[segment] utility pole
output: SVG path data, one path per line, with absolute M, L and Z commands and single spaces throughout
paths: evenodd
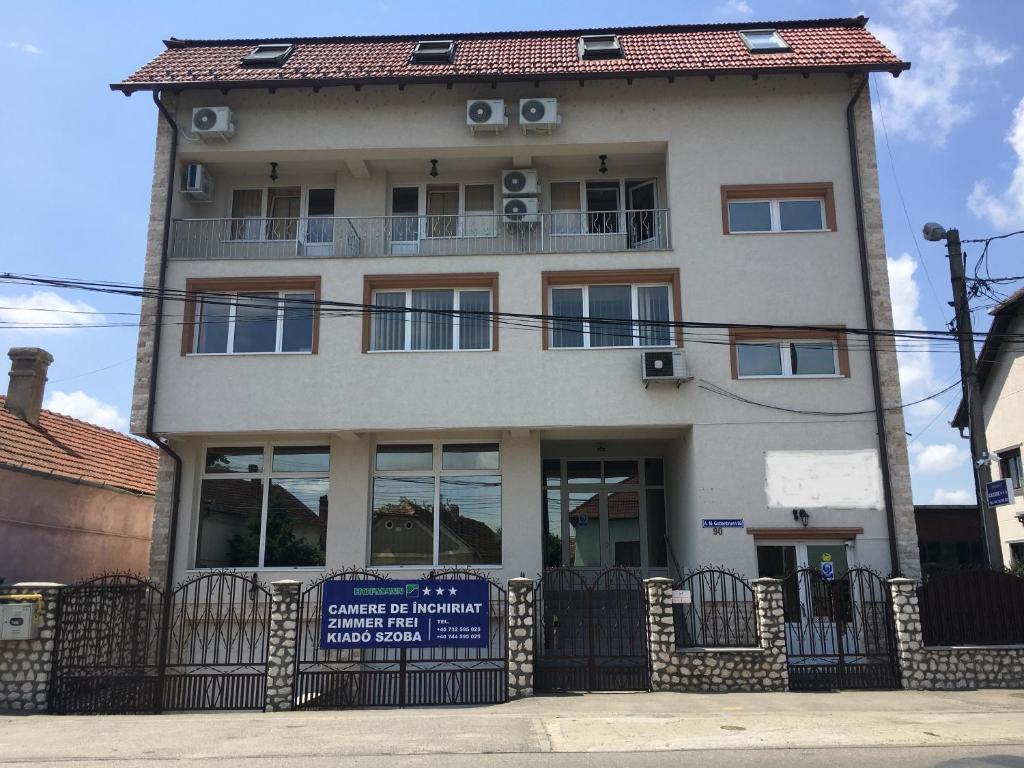
M 1002 550 L 996 513 L 987 503 L 986 486 L 991 480 L 991 475 L 980 387 L 977 374 L 977 364 L 969 303 L 967 296 L 965 269 L 958 229 L 944 230 L 937 224 L 925 225 L 925 239 L 932 240 L 946 239 L 955 315 L 955 329 L 958 339 L 962 380 L 962 395 L 967 411 L 972 468 L 980 517 L 980 529 L 987 561 L 991 568 L 1001 570 L 1003 566 Z

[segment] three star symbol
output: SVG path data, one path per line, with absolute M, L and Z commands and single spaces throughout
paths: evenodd
M 443 598 L 445 590 L 443 587 L 439 587 L 433 590 L 429 587 L 425 587 L 423 590 L 423 594 L 428 596 L 434 593 L 435 591 L 438 598 Z M 447 591 L 450 596 L 455 596 L 458 590 L 454 587 L 449 587 Z

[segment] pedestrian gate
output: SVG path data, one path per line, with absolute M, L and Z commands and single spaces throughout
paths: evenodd
M 452 581 L 482 579 L 489 583 L 489 639 L 487 648 L 438 647 L 405 649 L 381 648 L 354 650 L 320 649 L 323 583 L 340 580 L 386 579 L 385 575 L 372 571 L 352 569 L 328 574 L 304 590 L 300 598 L 296 655 L 297 659 L 293 691 L 294 707 L 304 709 L 332 709 L 354 707 L 504 703 L 508 697 L 507 628 L 507 593 L 500 584 L 480 573 L 463 569 L 438 570 L 425 575 L 425 579 Z
M 59 591 L 57 599 L 57 624 L 48 710 L 57 714 L 134 714 L 189 710 L 263 709 L 267 670 L 270 606 L 270 592 L 255 578 L 232 572 L 211 572 L 189 579 L 167 594 L 151 582 L 126 574 L 103 575 Z
M 896 651 L 894 619 L 890 590 L 882 577 L 868 569 L 856 568 L 833 580 L 827 579 L 818 569 L 797 570 L 783 580 L 784 610 L 788 660 L 789 688 L 795 691 L 816 691 L 842 689 L 882 689 L 899 687 L 899 670 Z
M 539 691 L 592 691 L 649 690 L 650 677 L 646 638 L 647 601 L 642 579 L 633 571 L 618 566 L 595 573 L 573 568 L 560 567 L 547 570 L 539 581 L 535 591 L 535 617 L 538 624 L 535 648 L 535 688 Z

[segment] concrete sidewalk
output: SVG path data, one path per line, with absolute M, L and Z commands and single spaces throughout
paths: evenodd
M 872 755 L 884 755 L 887 765 L 931 765 L 929 754 L 944 764 L 1024 766 L 1024 691 L 988 691 L 958 692 L 870 692 L 695 695 L 666 693 L 587 694 L 530 698 L 499 706 L 283 713 L 196 713 L 155 716 L 100 716 L 96 717 L 0 716 L 0 765 L 40 765 L 83 766 L 114 761 L 119 767 L 139 765 L 295 766 L 344 765 L 549 765 L 678 765 L 681 753 L 694 757 L 728 751 L 734 760 L 712 764 L 757 764 L 787 764 L 800 753 L 800 762 L 825 752 L 829 767 L 874 765 Z M 777 759 L 766 760 L 766 750 L 782 750 Z M 512 760 L 513 755 L 533 755 L 527 759 Z M 904 763 L 895 755 L 905 748 Z

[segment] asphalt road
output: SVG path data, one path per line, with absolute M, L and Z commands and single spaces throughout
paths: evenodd
M 63 768 L 115 768 L 199 766 L 271 768 L 370 767 L 504 768 L 508 766 L 587 768 L 675 766 L 807 766 L 812 768 L 954 766 L 1024 767 L 1024 691 L 976 691 L 951 693 L 910 692 L 806 694 L 595 694 L 527 699 L 500 706 L 286 713 L 196 713 L 156 716 L 103 717 L 0 716 L 0 766 L 51 766 Z

